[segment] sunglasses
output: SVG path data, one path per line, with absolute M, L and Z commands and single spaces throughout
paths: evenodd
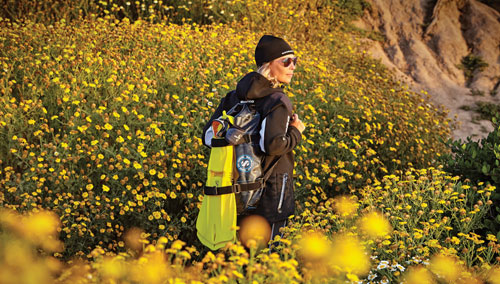
M 298 58 L 296 57 L 290 58 L 292 57 L 287 57 L 289 58 L 285 58 L 280 61 L 283 63 L 284 67 L 288 67 L 293 61 L 294 66 L 296 66 Z

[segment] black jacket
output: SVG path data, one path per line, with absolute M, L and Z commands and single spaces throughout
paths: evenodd
M 203 130 L 202 140 L 205 145 L 210 147 L 211 135 L 207 131 L 211 125 L 212 121 L 222 115 L 223 110 L 227 111 L 242 100 L 254 100 L 257 110 L 263 118 L 261 129 L 260 146 L 265 155 L 263 167 L 264 173 L 268 170 L 272 161 L 281 156 L 266 184 L 264 195 L 261 199 L 255 213 L 263 216 L 271 223 L 283 220 L 294 213 L 293 174 L 294 156 L 292 151 L 301 140 L 301 132 L 296 128 L 288 124 L 292 115 L 292 105 L 290 100 L 283 92 L 283 88 L 272 88 L 270 81 L 258 73 L 252 72 L 246 75 L 238 82 L 236 90 L 229 92 L 221 101 L 215 112 L 205 126 Z

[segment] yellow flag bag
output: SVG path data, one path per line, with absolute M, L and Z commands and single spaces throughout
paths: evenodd
M 228 193 L 217 195 L 205 195 L 198 216 L 196 225 L 198 238 L 207 247 L 214 250 L 224 247 L 227 242 L 236 242 L 236 225 L 237 215 L 235 193 Z M 224 187 L 231 186 L 233 182 L 234 156 L 234 145 L 228 145 L 223 147 L 212 147 L 208 166 L 206 186 L 213 187 Z M 224 140 L 222 133 L 225 127 L 224 122 L 226 119 L 233 124 L 234 118 L 224 113 L 220 120 L 215 120 L 212 124 L 212 128 L 214 135 L 214 140 Z

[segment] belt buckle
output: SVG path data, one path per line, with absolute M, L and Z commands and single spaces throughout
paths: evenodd
M 241 193 L 241 185 L 237 183 L 235 184 L 234 185 L 234 192 L 235 194 L 240 193 Z

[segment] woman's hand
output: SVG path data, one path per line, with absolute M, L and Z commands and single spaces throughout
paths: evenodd
M 301 120 L 299 118 L 297 114 L 293 114 L 293 116 L 291 118 L 290 125 L 293 126 L 299 130 L 301 134 L 305 129 L 305 126 Z

